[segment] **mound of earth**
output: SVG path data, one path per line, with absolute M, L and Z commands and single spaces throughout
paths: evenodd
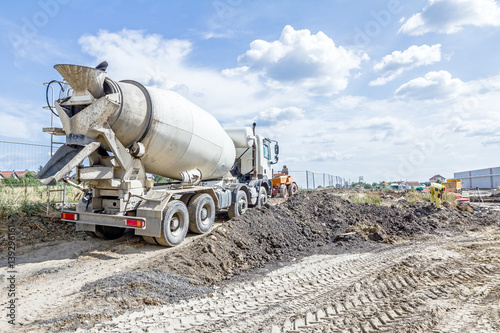
M 18 249 L 24 247 L 27 252 L 30 246 L 42 243 L 47 243 L 55 241 L 66 241 L 74 239 L 82 239 L 86 236 L 84 232 L 77 232 L 73 223 L 64 222 L 57 218 L 46 217 L 41 215 L 37 216 L 29 216 L 24 214 L 22 215 L 15 215 L 0 221 L 0 234 L 3 236 L 2 239 L 6 240 L 10 229 L 14 231 L 16 245 Z M 6 250 L 6 243 L 0 245 L 0 251 Z M 18 255 L 25 252 L 17 250 Z
M 336 195 L 334 189 L 321 191 L 304 191 L 276 206 L 248 210 L 243 216 L 232 219 L 203 238 L 159 259 L 149 265 L 149 269 L 164 269 L 203 284 L 213 284 L 249 269 L 280 261 L 289 260 L 297 256 L 324 252 L 337 253 L 346 249 L 365 249 L 385 243 L 391 243 L 421 235 L 446 236 L 479 226 L 498 224 L 499 218 L 495 213 L 480 214 L 461 211 L 450 206 L 438 211 L 427 203 L 418 203 L 410 205 L 400 204 L 388 207 L 368 204 L 354 204 Z
M 213 289 L 201 286 L 193 286 L 187 279 L 159 270 L 148 270 L 144 271 L 119 273 L 111 277 L 97 280 L 91 283 L 87 283 L 82 289 L 88 297 L 105 297 L 107 301 L 118 304 L 123 308 L 145 304 L 148 305 L 155 305 L 176 302 L 212 291 Z

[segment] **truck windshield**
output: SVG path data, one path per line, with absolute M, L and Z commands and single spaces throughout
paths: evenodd
M 266 140 L 263 143 L 263 152 L 264 158 L 266 158 L 268 160 L 272 159 L 271 158 L 270 146 L 270 142 Z

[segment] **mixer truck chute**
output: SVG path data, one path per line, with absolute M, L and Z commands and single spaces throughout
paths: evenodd
M 255 127 L 224 129 L 214 117 L 175 92 L 146 87 L 135 81 L 128 80 L 117 82 L 107 77 L 103 69 L 72 65 L 56 65 L 55 68 L 73 90 L 71 96 L 59 99 L 55 104 L 66 138 L 66 144 L 59 149 L 38 175 L 42 183 L 50 185 L 62 180 L 83 190 L 85 194 L 74 211 L 62 211 L 62 220 L 76 223 L 77 228 L 98 237 L 110 239 L 120 237 L 127 228 L 133 229 L 149 243 L 173 247 L 181 243 L 189 230 L 196 233 L 205 233 L 213 226 L 216 211 L 226 211 L 230 217 L 241 215 L 251 206 L 261 206 L 273 192 L 271 165 L 277 161 L 278 143 L 255 134 Z M 150 173 L 176 180 L 166 185 L 154 186 Z M 76 169 L 76 184 L 65 176 Z M 271 157 L 274 144 L 275 162 Z

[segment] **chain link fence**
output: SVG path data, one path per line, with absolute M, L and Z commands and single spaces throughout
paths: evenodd
M 46 204 L 46 208 L 47 213 L 52 209 L 60 209 L 68 205 L 74 205 L 80 198 L 81 192 L 63 183 L 58 184 L 54 186 L 46 186 L 40 183 L 35 177 L 36 173 L 47 163 L 50 158 L 54 148 L 49 145 L 7 141 L 0 141 L 0 217 L 10 212 L 15 212 L 36 209 L 37 205 Z
M 55 148 L 48 145 L 26 143 L 20 142 L 0 141 L 0 206 L 7 207 L 18 207 L 29 203 L 44 202 L 53 206 L 63 207 L 67 204 L 73 204 L 78 201 L 80 192 L 72 187 L 66 187 L 64 183 L 49 187 L 40 184 L 34 176 L 38 170 L 48 162 Z M 350 181 L 338 176 L 326 173 L 319 173 L 306 170 L 302 171 L 290 171 L 299 187 L 303 189 L 315 189 L 320 187 L 327 188 L 325 187 L 345 188 L 350 185 Z
M 344 178 L 330 174 L 324 173 L 318 173 L 306 170 L 304 171 L 291 171 L 289 172 L 293 177 L 296 182 L 300 188 L 305 189 L 315 189 L 321 187 L 345 188 L 349 186 L 350 182 Z
M 19 142 L 4 141 L 0 141 L 0 171 L 36 171 L 38 170 L 47 163 L 51 156 L 51 146 L 49 145 L 36 144 Z

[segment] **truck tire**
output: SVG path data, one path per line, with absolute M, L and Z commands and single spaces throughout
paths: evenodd
M 89 236 L 95 238 L 99 238 L 95 232 L 89 231 L 83 231 Z
M 162 224 L 160 237 L 155 237 L 156 242 L 160 245 L 170 247 L 179 245 L 184 239 L 187 233 L 189 225 L 189 214 L 186 205 L 181 201 L 177 200 L 173 200 L 166 205 L 164 217 Z
M 94 234 L 98 237 L 103 239 L 112 240 L 120 238 L 123 235 L 126 230 L 126 228 L 113 227 L 109 226 L 104 226 L 96 225 Z
M 213 198 L 209 194 L 203 193 L 198 193 L 192 197 L 188 205 L 189 219 L 189 230 L 194 233 L 201 234 L 208 232 L 212 227 L 214 223 L 215 217 L 215 206 Z
M 265 188 L 261 186 L 259 190 L 259 196 L 257 202 L 256 207 L 260 208 L 264 206 L 267 202 L 268 200 L 267 191 Z
M 294 183 L 291 184 L 287 186 L 289 187 L 287 188 L 288 192 L 288 196 L 291 197 L 293 196 L 297 193 L 298 189 L 297 185 Z
M 231 205 L 228 209 L 228 212 L 229 218 L 233 218 L 244 214 L 248 208 L 248 201 L 247 194 L 243 191 L 241 190 L 237 192 L 236 201 L 236 202 Z
M 153 245 L 159 245 L 156 241 L 154 237 L 150 236 L 142 236 L 143 240 L 147 243 Z

